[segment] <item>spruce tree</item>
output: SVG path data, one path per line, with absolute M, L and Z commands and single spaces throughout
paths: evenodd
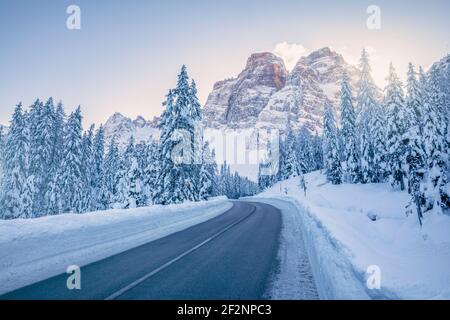
M 141 173 L 137 159 L 133 154 L 130 159 L 130 165 L 127 171 L 126 176 L 126 186 L 125 203 L 124 208 L 134 208 L 145 205 L 141 202 L 142 200 L 142 180 Z
M 374 107 L 375 111 L 372 117 L 371 128 L 371 137 L 373 149 L 373 161 L 372 176 L 370 182 L 374 183 L 378 183 L 385 182 L 386 178 L 388 174 L 387 163 L 388 159 L 386 141 L 386 131 L 385 127 L 386 117 L 385 109 L 379 104 Z
M 120 160 L 120 155 L 118 145 L 116 140 L 116 136 L 113 136 L 110 142 L 108 147 L 108 151 L 106 155 L 104 165 L 103 178 L 99 202 L 102 208 L 106 209 L 111 208 L 115 200 L 116 195 L 118 192 L 118 184 L 116 179 L 117 171 L 119 170 Z
M 406 104 L 407 110 L 406 114 L 408 117 L 408 127 L 410 127 L 418 125 L 420 131 L 423 124 L 424 112 L 422 103 L 421 99 L 420 88 L 419 83 L 417 78 L 417 74 L 412 63 L 409 63 L 408 66 L 407 81 L 407 85 Z
M 135 147 L 134 141 L 134 137 L 132 135 L 129 140 L 128 144 L 124 152 L 120 156 L 119 166 L 115 176 L 115 180 L 117 184 L 117 191 L 115 195 L 114 203 L 113 208 L 127 208 L 130 204 L 129 200 L 130 188 L 132 188 L 131 181 L 131 177 L 130 170 L 136 170 L 131 168 L 134 161 Z
M 198 199 L 198 193 L 196 187 L 198 180 L 198 162 L 196 163 L 196 154 L 200 137 L 196 137 L 200 125 L 197 113 L 197 105 L 193 102 L 197 99 L 193 95 L 195 92 L 195 83 L 193 89 L 189 84 L 189 80 L 185 65 L 183 66 L 179 75 L 177 85 L 175 89 L 169 91 L 164 105 L 166 109 L 163 114 L 159 127 L 161 129 L 160 150 L 160 154 L 161 170 L 159 171 L 157 195 L 155 199 L 157 203 L 164 204 L 179 203 L 187 200 L 194 201 Z
M 411 127 L 405 135 L 405 140 L 408 146 L 406 149 L 406 159 L 409 187 L 409 192 L 411 196 L 411 200 L 408 209 L 408 213 L 414 213 L 417 215 L 420 225 L 422 225 L 424 206 L 426 202 L 425 199 L 424 189 L 426 170 L 426 157 L 419 128 L 416 124 L 415 126 Z
M 361 182 L 365 183 L 372 182 L 375 176 L 374 169 L 374 160 L 375 152 L 372 139 L 372 130 L 371 126 L 374 122 L 373 118 L 374 114 L 377 110 L 376 92 L 376 88 L 371 76 L 371 69 L 369 63 L 369 58 L 367 53 L 364 48 L 360 62 L 360 78 L 358 82 L 358 90 L 356 100 L 358 118 L 357 116 L 358 130 L 360 133 L 359 146 L 360 144 L 360 158 Z
M 283 144 L 284 148 L 283 157 L 284 155 L 283 164 L 283 174 L 282 179 L 288 179 L 294 177 L 296 177 L 300 175 L 299 163 L 295 146 L 295 137 L 291 127 L 290 121 L 287 126 L 287 130 L 285 140 Z
M 393 187 L 398 186 L 401 190 L 405 190 L 405 181 L 407 177 L 407 173 L 405 167 L 405 151 L 406 146 L 403 142 L 403 135 L 408 131 L 408 116 L 403 94 L 402 85 L 391 64 L 389 72 L 388 84 L 385 90 L 386 93 L 384 101 L 385 108 L 387 111 L 387 139 L 388 161 L 388 166 L 390 174 L 390 182 Z
M 148 146 L 147 159 L 147 164 L 144 170 L 144 180 L 143 182 L 144 186 L 144 190 L 147 200 L 148 204 L 154 204 L 157 193 L 156 194 L 157 189 L 158 181 L 160 160 L 158 150 L 159 152 L 157 143 L 153 142 Z
M 30 173 L 33 177 L 36 192 L 33 196 L 33 211 L 37 217 L 46 214 L 45 203 L 45 196 L 50 178 L 51 169 L 53 158 L 54 138 L 53 140 L 54 112 L 53 99 L 50 97 L 44 105 L 38 100 L 31 106 L 28 121 L 30 137 Z
M 53 146 L 52 159 L 52 164 L 49 169 L 49 181 L 46 189 L 44 205 L 46 214 L 60 214 L 62 209 L 61 196 L 61 189 L 59 183 L 61 182 L 58 176 L 61 171 L 64 146 L 64 135 L 65 119 L 66 117 L 62 103 L 60 101 L 54 111 L 54 121 L 52 131 Z
M 326 105 L 325 110 L 323 122 L 323 126 L 324 130 L 323 135 L 324 138 L 323 143 L 323 149 L 327 180 L 333 184 L 342 184 L 342 170 L 339 155 L 337 136 L 337 132 L 335 120 L 332 109 L 330 105 Z
M 82 200 L 84 183 L 83 182 L 83 175 L 82 156 L 83 158 L 81 111 L 79 106 L 75 111 L 71 113 L 66 124 L 64 132 L 64 147 L 61 167 L 58 174 L 59 185 L 61 189 L 60 195 L 61 197 L 62 212 L 74 212 L 78 213 L 82 212 L 83 207 Z
M 93 144 L 92 157 L 92 164 L 91 197 L 91 203 L 90 210 L 93 211 L 97 210 L 106 209 L 104 201 L 102 201 L 101 197 L 101 193 L 103 181 L 104 169 L 104 155 L 105 151 L 104 144 L 105 146 L 104 129 L 102 125 L 97 129 L 95 135 Z
M 199 200 L 207 200 L 212 194 L 213 182 L 212 184 L 213 179 L 212 172 L 208 168 L 209 163 L 210 159 L 209 149 L 207 144 L 203 145 L 202 160 L 202 164 L 200 165 L 199 182 Z
M 428 208 L 446 208 L 448 196 L 446 186 L 447 181 L 446 170 L 446 137 L 445 133 L 447 125 L 443 119 L 443 109 L 442 94 L 439 85 L 436 71 L 432 69 L 424 90 L 425 94 L 424 108 L 426 113 L 423 132 L 424 146 L 427 159 L 428 175 L 426 196 Z
M 29 173 L 30 166 L 29 161 L 30 144 L 29 137 L 29 130 L 25 121 L 26 119 L 23 113 L 21 104 L 19 102 L 14 111 L 7 136 L 4 150 L 3 165 L 3 175 L 1 204 L 2 210 L 1 209 L 3 219 L 28 218 L 33 217 L 32 205 L 34 190 L 33 180 Z
M 341 86 L 340 102 L 341 124 L 341 130 L 340 130 L 343 142 L 343 158 L 345 165 L 345 181 L 352 183 L 357 183 L 360 179 L 359 158 L 359 154 L 357 146 L 356 129 L 356 114 L 353 106 L 351 89 L 348 76 L 344 71 Z
M 81 163 L 82 171 L 82 181 L 83 185 L 81 205 L 80 212 L 86 212 L 91 209 L 94 195 L 92 190 L 94 174 L 95 169 L 93 159 L 94 129 L 94 125 L 91 125 L 87 132 L 83 133 L 82 146 L 82 159 Z
M 3 176 L 3 165 L 5 146 L 5 140 L 4 127 L 2 126 L 0 126 L 0 193 L 3 190 L 2 183 L 4 179 Z M 1 194 L 0 194 L 0 198 L 1 198 Z M 1 209 L 1 205 L 0 207 Z M 1 215 L 0 217 L 1 219 Z
M 315 170 L 315 163 L 312 151 L 313 149 L 313 145 L 312 136 L 306 126 L 302 126 L 299 131 L 296 144 L 297 144 L 297 156 L 301 173 L 306 173 Z

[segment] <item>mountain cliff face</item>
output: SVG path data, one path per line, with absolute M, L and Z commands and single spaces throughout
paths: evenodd
M 254 127 L 257 121 L 258 116 L 267 104 L 272 95 L 284 87 L 288 73 L 282 60 L 271 53 L 259 53 L 251 55 L 247 62 L 245 69 L 239 74 L 237 78 L 217 82 L 214 87 L 203 110 L 206 127 L 215 128 L 247 128 Z
M 321 126 L 324 104 L 328 102 L 338 109 L 340 82 L 343 70 L 347 71 L 354 86 L 358 77 L 358 70 L 344 61 L 343 57 L 327 48 L 323 48 L 301 59 L 290 73 L 287 72 L 282 61 L 271 53 L 265 53 L 255 54 L 250 57 L 244 70 L 237 78 L 216 83 L 212 92 L 209 96 L 204 108 L 205 125 L 208 127 L 224 129 L 228 128 L 237 129 L 251 128 L 255 127 L 263 129 L 278 129 L 283 131 L 289 119 L 295 130 L 304 124 L 312 131 L 321 131 Z

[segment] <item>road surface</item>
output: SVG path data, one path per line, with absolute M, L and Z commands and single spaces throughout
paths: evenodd
M 179 232 L 91 264 L 81 268 L 81 290 L 68 290 L 66 284 L 69 274 L 62 274 L 3 295 L 0 299 L 35 299 L 39 300 L 54 299 L 123 299 L 127 300 L 148 299 L 262 299 L 271 275 L 275 269 L 281 224 L 281 214 L 277 209 L 267 204 L 239 201 L 228 211 L 217 217 Z

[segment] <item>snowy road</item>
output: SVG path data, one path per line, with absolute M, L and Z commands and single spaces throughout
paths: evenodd
M 259 299 L 263 298 L 276 265 L 281 226 L 281 216 L 278 210 L 267 204 L 247 202 L 235 202 L 233 208 L 219 216 L 190 228 L 91 264 L 81 268 L 81 290 L 68 290 L 66 286 L 68 274 L 63 274 L 15 291 L 0 297 L 0 299 Z

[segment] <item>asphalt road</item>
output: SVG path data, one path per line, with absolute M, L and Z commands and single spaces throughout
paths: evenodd
M 215 218 L 160 239 L 88 265 L 81 268 L 81 290 L 68 290 L 66 284 L 69 274 L 62 274 L 3 295 L 0 299 L 35 299 L 39 300 L 54 299 L 123 299 L 127 300 L 144 299 L 262 299 L 272 273 L 275 269 L 281 224 L 281 215 L 277 209 L 267 204 L 238 201 L 230 210 Z

